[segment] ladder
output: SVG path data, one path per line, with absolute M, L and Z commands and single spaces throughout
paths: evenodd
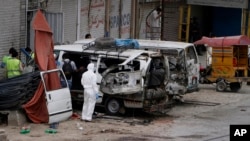
M 189 42 L 189 37 L 190 23 L 191 7 L 190 5 L 181 5 L 179 9 L 180 13 L 179 24 L 178 39 L 180 41 L 185 42 Z

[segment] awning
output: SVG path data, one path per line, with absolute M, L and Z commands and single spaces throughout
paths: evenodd
M 239 36 L 234 36 L 218 37 L 211 38 L 207 37 L 202 37 L 202 39 L 196 41 L 193 43 L 198 45 L 201 44 L 205 44 L 211 47 L 222 47 L 236 45 L 250 45 L 250 40 L 247 36 L 243 35 L 237 35 Z

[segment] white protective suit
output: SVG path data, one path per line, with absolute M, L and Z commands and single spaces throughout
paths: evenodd
M 154 10 L 149 17 L 149 21 L 150 19 L 149 23 L 151 27 L 160 27 L 160 18 L 158 18 L 158 15 L 157 10 Z
M 94 111 L 96 100 L 96 95 L 98 92 L 98 87 L 96 83 L 97 80 L 96 75 L 95 73 L 94 75 L 94 65 L 93 63 L 89 63 L 87 67 L 88 71 L 84 72 L 81 79 L 81 83 L 84 88 L 84 102 L 82 110 L 82 120 L 89 121 L 93 120 L 92 119 L 92 115 Z

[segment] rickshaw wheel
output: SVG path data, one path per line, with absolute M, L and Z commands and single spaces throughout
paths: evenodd
M 222 92 L 226 89 L 227 85 L 222 79 L 221 81 L 217 82 L 216 85 L 216 90 L 220 92 Z
M 237 92 L 241 87 L 241 83 L 239 82 L 234 82 L 230 83 L 230 88 L 232 92 Z

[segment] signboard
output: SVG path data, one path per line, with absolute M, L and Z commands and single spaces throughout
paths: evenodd
M 218 7 L 222 7 L 237 8 L 242 8 L 246 9 L 248 6 L 248 0 L 187 0 L 187 4 L 196 5 L 212 6 Z

